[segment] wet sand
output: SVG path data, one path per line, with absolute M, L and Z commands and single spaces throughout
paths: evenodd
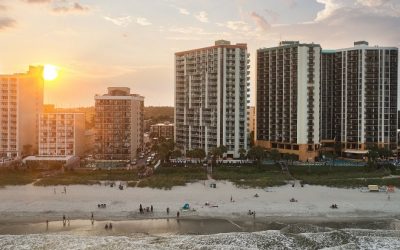
M 128 236 L 133 234 L 156 235 L 198 234 L 202 235 L 211 234 L 237 232 L 252 232 L 268 230 L 281 230 L 291 225 L 300 226 L 307 229 L 311 226 L 317 226 L 322 228 L 337 229 L 347 228 L 362 229 L 385 230 L 400 230 L 400 220 L 388 218 L 375 220 L 370 218 L 328 218 L 312 217 L 308 218 L 302 217 L 265 217 L 261 218 L 245 218 L 237 220 L 233 220 L 228 218 L 169 218 L 147 219 L 112 221 L 96 221 L 92 224 L 90 220 L 72 220 L 64 226 L 62 221 L 49 221 L 48 225 L 44 222 L 37 223 L 17 222 L 16 221 L 4 222 L 0 224 L 0 235 L 4 235 L 8 234 L 15 235 L 51 233 L 65 233 L 74 235 L 97 236 L 104 236 L 108 235 L 117 236 Z M 113 225 L 112 229 L 105 230 L 105 225 L 111 223 Z M 299 233 L 294 231 L 293 233 Z

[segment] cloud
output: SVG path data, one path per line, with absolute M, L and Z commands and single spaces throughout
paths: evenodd
M 230 34 L 226 32 L 212 32 L 206 31 L 202 28 L 196 27 L 170 27 L 167 31 L 169 34 L 165 37 L 169 40 L 180 40 L 184 41 L 195 40 L 201 40 L 220 39 L 222 35 L 222 37 L 226 37 L 230 36 Z
M 271 27 L 269 23 L 263 17 L 259 15 L 255 12 L 252 12 L 250 15 L 250 16 L 256 24 L 259 30 L 265 32 L 267 32 Z
M 9 8 L 8 7 L 2 4 L 0 4 L 0 11 L 5 11 Z
M 0 18 L 0 31 L 5 30 L 5 29 L 14 27 L 16 24 L 16 20 L 10 18 L 4 17 L 6 18 Z
M 297 1 L 295 0 L 282 0 L 289 8 L 293 8 L 297 6 Z
M 340 11 L 342 12 L 350 10 L 362 15 L 367 16 L 372 16 L 372 15 L 400 17 L 400 2 L 397 0 L 315 0 L 320 4 L 324 5 L 324 9 L 318 12 L 316 19 L 313 21 L 320 21 L 331 18 L 333 16 L 340 16 Z
M 200 12 L 194 15 L 195 18 L 201 22 L 206 23 L 208 22 L 208 16 L 207 12 L 203 11 Z
M 381 6 L 389 2 L 389 0 L 357 0 L 358 3 L 362 5 L 372 7 L 376 7 Z
M 276 12 L 272 10 L 268 9 L 264 9 L 265 12 L 269 17 L 272 22 L 274 22 L 278 21 L 279 17 L 280 17 L 279 13 Z
M 212 35 L 219 34 L 221 33 L 213 32 L 206 32 L 203 28 L 193 27 L 172 27 L 167 30 L 170 32 L 171 32 L 183 34 L 189 34 L 206 35 Z
M 179 12 L 184 15 L 190 15 L 190 13 L 187 9 L 183 8 L 178 8 Z
M 81 4 L 77 1 L 69 0 L 21 0 L 24 2 L 32 4 L 47 4 L 52 12 L 57 13 L 62 13 L 66 14 L 67 13 L 80 13 L 86 12 L 90 10 L 89 7 Z
M 52 8 L 52 11 L 58 13 L 62 13 L 79 12 L 84 12 L 89 11 L 89 7 L 85 6 L 82 5 L 76 2 L 74 3 L 72 3 L 65 6 L 56 6 Z
M 31 3 L 49 3 L 53 1 L 54 0 L 23 0 L 24 2 Z
M 317 13 L 317 17 L 316 17 L 315 21 L 320 21 L 325 19 L 331 16 L 333 12 L 334 12 L 339 9 L 346 7 L 351 1 L 347 0 L 315 0 L 319 3 L 324 5 L 324 9 Z
M 366 40 L 373 44 L 378 44 L 381 46 L 398 46 L 400 39 L 400 32 L 387 32 L 393 30 L 397 30 L 400 25 L 400 14 L 396 15 L 395 11 L 390 12 L 390 8 L 395 3 L 389 1 L 379 7 L 369 7 L 365 5 L 360 6 L 359 1 L 352 1 L 348 0 L 346 5 L 345 1 L 329 1 L 330 7 L 328 7 L 329 11 L 324 12 L 323 18 L 319 18 L 311 22 L 275 27 L 272 28 L 272 32 L 283 35 L 283 39 L 294 40 L 299 40 L 305 42 L 313 42 L 320 43 L 323 48 L 336 48 L 351 47 L 353 41 L 360 40 Z
M 147 26 L 153 24 L 147 20 L 147 19 L 143 17 L 139 17 L 136 19 L 136 23 L 143 26 Z
M 113 17 L 104 16 L 104 19 L 111 22 L 116 25 L 118 26 L 125 27 L 129 25 L 132 21 L 132 17 L 130 16 L 119 17 L 111 18 Z
M 231 30 L 236 31 L 243 32 L 247 32 L 251 30 L 251 26 L 247 23 L 243 21 L 228 21 L 224 23 L 217 23 L 217 25 L 221 27 L 225 27 Z

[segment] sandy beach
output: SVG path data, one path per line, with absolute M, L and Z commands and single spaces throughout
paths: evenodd
M 386 193 L 379 193 L 361 192 L 357 189 L 344 189 L 305 185 L 304 187 L 290 185 L 265 189 L 244 189 L 238 188 L 229 182 L 216 182 L 216 188 L 209 188 L 210 181 L 190 183 L 183 187 L 175 187 L 170 190 L 164 190 L 145 188 L 126 188 L 122 190 L 103 185 L 84 186 L 80 185 L 66 187 L 67 193 L 63 194 L 64 186 L 48 187 L 38 187 L 30 185 L 0 188 L 0 222 L 42 222 L 48 220 L 61 220 L 63 213 L 72 220 L 77 219 L 89 219 L 92 211 L 96 220 L 123 220 L 176 217 L 176 212 L 180 212 L 180 217 L 192 217 L 244 219 L 253 218 L 247 214 L 249 210 L 256 211 L 256 218 L 267 217 L 306 217 L 331 218 L 400 218 L 400 191 L 390 193 L 390 201 Z M 153 206 L 155 212 L 139 214 L 139 203 L 146 207 Z M 185 202 L 190 204 L 191 211 L 180 211 Z M 340 208 L 334 210 L 329 207 L 334 203 Z M 107 208 L 98 208 L 97 204 L 107 204 Z M 170 215 L 166 213 L 166 207 L 170 207 Z M 294 198 L 299 202 L 290 202 L 290 198 Z M 210 205 L 206 206 L 207 201 Z

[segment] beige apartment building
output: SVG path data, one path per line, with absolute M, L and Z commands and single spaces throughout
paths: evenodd
M 319 135 L 320 69 L 321 46 L 317 44 L 305 44 L 294 41 L 285 41 L 280 43 L 278 47 L 257 50 L 257 101 L 256 115 L 257 117 L 257 144 L 268 149 L 276 149 L 281 153 L 296 154 L 301 161 L 314 161 L 318 154 L 320 139 Z
M 0 75 L 0 100 L 1 104 L 0 113 L 0 157 L 19 157 L 37 152 L 38 148 L 38 137 L 39 115 L 42 111 L 43 105 L 43 91 L 44 83 L 42 66 L 30 66 L 28 72 L 9 75 Z
M 144 109 L 144 97 L 139 95 L 130 93 L 130 88 L 124 87 L 109 87 L 107 94 L 95 96 L 95 158 L 99 160 L 135 160 L 138 149 L 142 149 L 143 143 L 143 131 Z
M 85 116 L 83 113 L 44 113 L 40 115 L 39 130 L 39 156 L 82 156 L 84 152 Z
M 158 138 L 162 137 L 168 139 L 173 139 L 174 137 L 174 124 L 172 123 L 167 122 L 165 123 L 161 123 L 155 124 L 150 126 L 150 133 L 152 137 L 156 137 Z

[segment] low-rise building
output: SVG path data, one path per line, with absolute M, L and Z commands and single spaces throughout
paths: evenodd
M 83 155 L 84 149 L 85 118 L 84 113 L 41 113 L 39 121 L 39 156 L 79 156 Z
M 150 126 L 150 134 L 153 138 L 155 137 L 159 138 L 162 137 L 167 139 L 171 139 L 174 138 L 174 125 L 173 123 L 165 122 L 166 123 L 161 123 L 155 124 Z

